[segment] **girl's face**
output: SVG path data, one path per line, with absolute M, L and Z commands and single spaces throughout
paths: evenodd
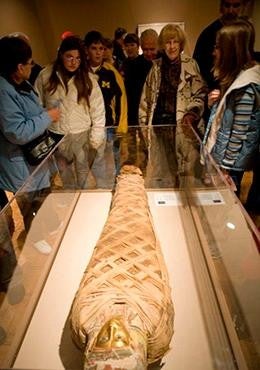
M 220 56 L 220 49 L 217 43 L 214 45 L 213 55 L 215 62 L 219 62 Z
M 175 38 L 171 38 L 173 39 L 168 40 L 165 45 L 165 50 L 166 54 L 171 61 L 173 61 L 179 57 L 181 52 L 180 45 L 179 40 L 178 42 Z
M 70 50 L 63 53 L 62 58 L 63 64 L 65 68 L 68 72 L 74 72 L 79 68 L 81 61 L 80 54 L 78 50 Z

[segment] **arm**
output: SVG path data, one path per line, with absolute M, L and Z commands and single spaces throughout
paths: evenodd
M 114 72 L 116 81 L 119 87 L 120 91 L 120 108 L 118 111 L 118 107 L 115 107 L 115 112 L 119 111 L 119 115 L 117 131 L 119 133 L 126 133 L 128 129 L 127 116 L 127 99 L 125 87 L 123 79 L 120 73 L 111 64 L 105 63 L 105 67 L 112 70 Z
M 235 97 L 235 103 L 233 109 L 233 120 L 230 133 L 230 137 L 228 141 L 224 157 L 221 164 L 225 168 L 232 168 L 234 165 L 243 145 L 244 141 L 247 140 L 247 135 L 250 129 L 249 124 L 254 107 L 254 99 L 255 101 L 254 91 L 250 85 L 246 90 L 239 92 Z
M 21 145 L 26 144 L 44 132 L 51 122 L 51 119 L 47 112 L 46 113 L 38 103 L 37 96 L 33 93 L 22 96 L 22 94 L 15 95 L 3 90 L 0 93 L 0 129 L 2 133 L 8 141 L 14 144 Z
M 153 110 L 155 106 L 159 90 L 160 80 L 160 67 L 154 64 L 150 70 L 146 78 L 143 88 L 140 100 L 138 116 L 139 116 L 139 125 L 148 125 L 151 120 L 151 115 L 153 115 Z
M 41 105 L 46 108 L 47 107 L 46 90 L 46 80 L 45 69 L 41 71 L 36 79 L 34 86 L 35 91 L 38 95 L 38 99 Z M 55 122 L 59 120 L 60 116 L 59 101 L 55 100 L 53 104 L 51 106 L 49 105 L 50 110 L 48 108 L 47 112 L 50 117 L 52 122 Z M 48 78 L 50 77 L 48 74 Z
M 200 73 L 199 68 L 195 60 L 191 59 L 193 74 L 191 78 L 191 82 L 190 86 L 191 90 L 191 98 L 189 103 L 186 108 L 186 112 L 185 114 L 189 113 L 196 117 L 198 122 L 198 120 L 202 117 L 204 111 L 206 98 L 207 94 L 207 87 Z
M 102 143 L 105 137 L 105 109 L 103 97 L 101 90 L 96 80 L 92 78 L 93 87 L 89 98 L 90 108 L 89 107 L 91 121 L 90 142 L 93 148 L 97 149 Z
M 148 107 L 146 95 L 148 81 L 149 75 L 148 75 L 144 84 L 142 91 L 140 100 L 139 107 L 138 115 L 139 125 L 147 125 L 147 113 Z

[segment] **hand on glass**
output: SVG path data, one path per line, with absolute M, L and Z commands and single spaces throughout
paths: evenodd
M 193 125 L 196 121 L 196 116 L 194 114 L 188 113 L 184 115 L 183 120 L 183 124 L 186 125 Z
M 194 136 L 194 134 L 191 128 L 192 127 L 196 124 L 197 120 L 197 118 L 194 114 L 188 113 L 184 115 L 182 122 L 182 128 L 184 135 L 188 138 L 193 138 Z

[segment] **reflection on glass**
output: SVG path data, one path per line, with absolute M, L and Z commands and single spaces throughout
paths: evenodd
M 171 206 L 178 206 L 180 211 L 189 209 L 206 256 L 212 261 L 221 290 L 232 319 L 233 325 L 247 357 L 247 363 L 257 364 L 259 360 L 260 326 L 259 314 L 260 310 L 260 271 L 259 252 L 257 248 L 258 238 L 245 214 L 241 212 L 241 206 L 226 184 L 211 158 L 206 152 L 200 150 L 199 138 L 195 146 L 196 158 L 190 167 L 185 166 L 189 154 L 182 151 L 176 152 L 176 128 L 172 126 L 133 127 L 126 134 L 118 136 L 112 127 L 108 129 L 102 146 L 97 150 L 90 150 L 87 136 L 82 138 L 84 145 L 76 160 L 70 153 L 75 142 L 69 137 L 60 143 L 55 153 L 44 161 L 29 178 L 0 214 L 0 282 L 1 286 L 0 299 L 0 367 L 6 368 L 10 366 L 28 325 L 68 224 L 81 192 L 113 190 L 117 174 L 124 163 L 137 165 L 143 173 L 146 190 L 151 189 L 161 193 L 167 189 L 175 191 L 180 201 L 171 201 Z M 45 190 L 43 177 L 38 176 L 44 166 L 51 175 L 50 186 Z M 187 237 L 191 232 L 190 228 L 186 229 L 186 221 L 183 215 L 184 232 Z M 214 194 L 224 201 L 210 203 Z M 196 135 L 191 129 L 189 134 Z M 203 195 L 198 196 L 202 189 Z

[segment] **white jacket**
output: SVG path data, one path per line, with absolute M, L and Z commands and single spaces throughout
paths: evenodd
M 96 148 L 101 144 L 105 136 L 105 109 L 103 97 L 101 90 L 97 82 L 89 72 L 89 74 L 93 87 L 89 98 L 90 108 L 84 100 L 79 103 L 78 104 L 77 97 L 78 96 L 76 87 L 74 83 L 74 76 L 68 82 L 68 92 L 66 93 L 65 87 L 59 73 L 57 73 L 61 83 L 52 95 L 46 88 L 52 71 L 52 65 L 48 65 L 40 72 L 35 82 L 35 89 L 39 95 L 39 98 L 43 106 L 48 109 L 52 108 L 58 105 L 61 111 L 61 115 L 59 121 L 53 123 L 49 126 L 49 130 L 58 134 L 75 134 L 90 130 L 90 143 Z

